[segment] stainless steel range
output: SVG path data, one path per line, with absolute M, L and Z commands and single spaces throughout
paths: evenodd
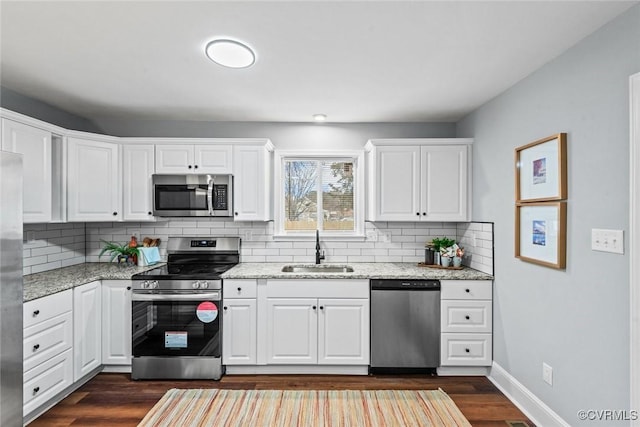
M 168 261 L 164 266 L 133 276 L 132 307 L 132 379 L 218 379 L 222 376 L 221 351 L 221 320 L 218 312 L 222 299 L 222 282 L 220 275 L 238 263 L 240 239 L 236 237 L 170 237 L 167 245 Z

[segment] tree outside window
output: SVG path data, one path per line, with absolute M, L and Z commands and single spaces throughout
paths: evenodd
M 354 164 L 352 160 L 329 159 L 313 160 L 284 160 L 283 165 L 284 209 L 284 231 L 308 231 L 317 229 L 327 231 L 354 231 L 355 224 L 354 217 L 354 183 L 353 168 Z

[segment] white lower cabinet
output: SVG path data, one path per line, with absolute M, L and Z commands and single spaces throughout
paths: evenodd
M 348 364 L 369 365 L 369 299 L 319 299 L 318 348 L 318 364 Z
M 469 367 L 476 366 L 490 366 L 492 362 L 492 281 L 456 280 L 442 280 L 441 288 L 441 366 Z
M 267 364 L 317 364 L 318 359 L 317 354 L 318 341 L 317 326 L 317 307 L 318 303 L 316 299 L 269 298 L 267 302 L 268 323 L 267 328 Z
M 256 298 L 251 299 L 225 299 L 223 307 L 223 343 L 222 352 L 223 364 L 230 365 L 238 364 L 241 365 L 251 365 L 256 364 L 256 351 L 257 347 L 256 336 Z
M 36 409 L 69 386 L 74 383 L 73 364 L 73 290 L 67 290 L 49 296 L 26 302 L 23 307 L 23 413 L 26 418 Z
M 266 364 L 303 365 L 369 365 L 369 280 L 313 280 L 275 280 L 267 282 L 266 315 Z
M 132 322 L 131 303 L 131 281 L 127 280 L 104 280 L 102 283 L 102 363 L 105 365 L 131 365 Z
M 74 288 L 73 295 L 74 304 L 73 308 L 74 328 L 74 381 L 77 381 L 90 372 L 102 365 L 102 328 L 101 285 L 101 281 L 96 281 Z
M 267 302 L 268 318 L 267 335 L 267 363 L 279 364 L 364 365 L 369 364 L 369 299 L 341 299 L 327 298 L 315 299 L 269 298 Z

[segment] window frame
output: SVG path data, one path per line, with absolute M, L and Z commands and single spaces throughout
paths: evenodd
M 315 230 L 291 231 L 284 230 L 284 223 L 286 216 L 284 212 L 284 177 L 283 173 L 285 161 L 297 160 L 302 161 L 324 161 L 329 160 L 334 161 L 352 161 L 354 172 L 354 230 L 341 230 L 320 231 L 321 237 L 330 240 L 365 240 L 365 162 L 364 150 L 313 151 L 289 150 L 275 150 L 274 155 L 274 239 L 287 240 L 304 240 L 315 239 Z

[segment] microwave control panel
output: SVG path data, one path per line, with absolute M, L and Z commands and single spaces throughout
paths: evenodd
M 228 186 L 225 184 L 213 185 L 213 210 L 228 210 Z

